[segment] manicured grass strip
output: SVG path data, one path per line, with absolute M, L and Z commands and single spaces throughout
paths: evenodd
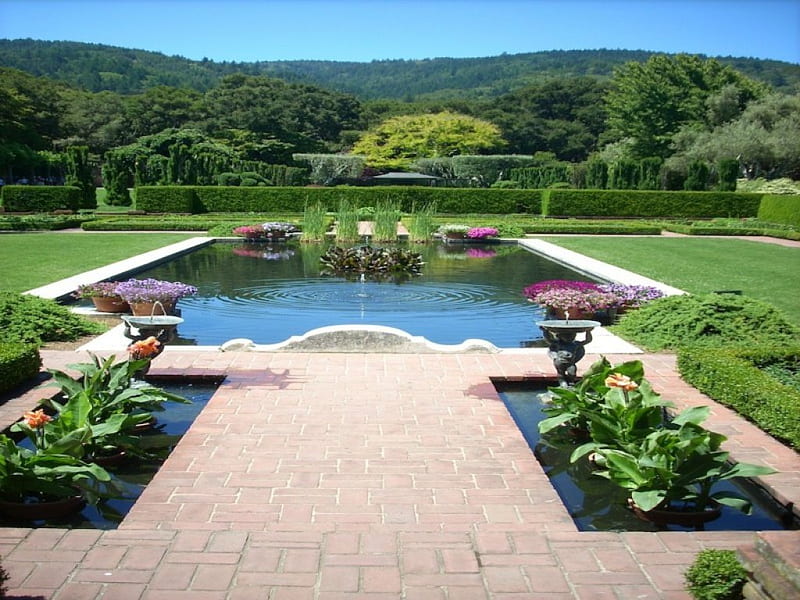
M 185 234 L 137 233 L 114 234 L 98 233 L 34 233 L 30 234 L 0 234 L 0 291 L 22 292 L 68 277 L 180 241 L 194 236 Z
M 657 280 L 694 294 L 701 294 L 724 290 L 741 290 L 743 295 L 765 301 L 783 311 L 789 321 L 800 326 L 800 314 L 798 302 L 800 295 L 800 249 L 736 239 L 680 238 L 609 238 L 577 236 L 546 238 L 549 242 Z

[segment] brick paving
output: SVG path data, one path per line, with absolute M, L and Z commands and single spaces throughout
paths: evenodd
M 686 599 L 682 573 L 701 548 L 753 545 L 753 532 L 579 533 L 494 389 L 490 379 L 552 376 L 553 366 L 543 352 L 479 355 L 190 352 L 169 348 L 155 360 L 151 373 L 178 374 L 226 373 L 226 379 L 116 531 L 0 528 L 0 555 L 9 575 L 10 597 L 81 600 L 405 599 L 409 600 L 616 599 Z M 780 498 L 797 503 L 800 492 L 800 458 L 725 408 L 715 405 L 709 426 L 727 433 L 733 457 L 773 465 L 782 473 L 766 479 Z M 609 356 L 614 364 L 633 357 L 644 361 L 648 378 L 664 396 L 682 406 L 711 402 L 677 377 L 673 356 L 665 355 Z M 0 421 L 31 407 L 42 394 L 36 390 L 0 407 Z M 59 368 L 82 359 L 73 352 L 43 352 L 46 366 Z M 784 545 L 798 547 L 799 531 L 770 533 Z M 587 356 L 580 365 L 588 366 L 597 356 Z

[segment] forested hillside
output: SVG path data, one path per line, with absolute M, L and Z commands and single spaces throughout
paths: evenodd
M 292 82 L 310 83 L 355 95 L 362 99 L 441 100 L 455 98 L 484 98 L 502 95 L 532 84 L 540 84 L 559 78 L 585 76 L 608 79 L 615 68 L 631 61 L 644 62 L 654 53 L 645 51 L 613 50 L 552 51 L 477 58 L 436 58 L 421 60 L 384 60 L 365 63 L 303 60 L 295 61 L 217 62 L 210 60 L 195 61 L 154 52 L 87 43 L 0 39 L 0 66 L 11 67 L 34 75 L 47 77 L 95 92 L 111 91 L 123 94 L 139 93 L 161 85 L 193 89 L 202 93 L 216 86 L 221 78 L 232 73 L 276 77 Z M 800 92 L 800 65 L 783 62 L 745 58 L 720 57 L 719 61 L 734 68 L 749 77 L 769 84 L 778 91 L 792 93 Z

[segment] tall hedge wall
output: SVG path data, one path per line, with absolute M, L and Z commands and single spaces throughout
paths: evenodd
M 757 217 L 762 195 L 730 192 L 696 192 L 628 190 L 543 190 L 543 215 L 551 216 L 634 217 L 660 217 L 693 218 L 731 217 Z
M 800 227 L 800 196 L 794 195 L 764 195 L 762 199 L 758 213 L 758 219 L 772 223 L 778 223 Z
M 474 188 L 441 188 L 414 186 L 334 187 L 325 188 L 269 187 L 243 188 L 239 187 L 199 186 L 145 186 L 136 188 L 136 208 L 149 212 L 302 212 L 306 205 L 319 203 L 331 210 L 335 210 L 341 200 L 346 198 L 358 206 L 375 206 L 383 200 L 398 203 L 405 212 L 434 202 L 439 213 L 476 213 L 499 214 L 526 213 L 540 214 L 541 210 L 541 190 L 482 189 Z
M 2 195 L 0 202 L 6 212 L 49 212 L 57 210 L 71 210 L 76 211 L 80 208 L 81 192 L 80 188 L 69 186 L 52 186 L 6 185 L 2 187 Z

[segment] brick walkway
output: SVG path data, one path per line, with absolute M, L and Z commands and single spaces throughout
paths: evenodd
M 703 547 L 732 548 L 753 543 L 754 533 L 578 533 L 491 384 L 490 377 L 534 377 L 553 374 L 552 364 L 543 353 L 480 355 L 311 354 L 185 352 L 170 348 L 155 361 L 152 373 L 227 373 L 227 378 L 117 531 L 0 528 L 0 547 L 12 597 L 82 600 L 405 599 L 409 600 L 614 599 L 686 598 L 682 573 Z M 763 461 L 782 471 L 769 479 L 780 497 L 797 502 L 800 491 L 800 459 L 731 412 L 716 406 L 709 426 L 730 436 L 732 455 L 751 462 Z M 609 356 L 614 364 L 633 357 L 645 361 L 647 377 L 664 396 L 684 405 L 710 402 L 676 377 L 673 357 L 663 355 Z M 58 367 L 81 360 L 75 353 L 44 352 L 47 367 Z M 774 534 L 798 546 L 800 532 L 780 532 Z M 15 405 L 35 402 L 36 394 L 29 394 Z M 581 366 L 588 366 L 597 357 L 587 356 Z

